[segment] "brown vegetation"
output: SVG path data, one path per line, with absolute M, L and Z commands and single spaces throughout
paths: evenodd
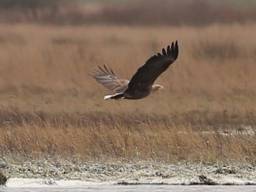
M 255 67 L 256 52 L 255 25 L 216 25 L 203 28 L 183 27 L 138 27 L 134 28 L 124 27 L 89 26 L 79 27 L 62 27 L 27 25 L 0 25 L 0 149 L 2 154 L 39 155 L 45 154 L 69 156 L 73 155 L 88 159 L 110 158 L 123 159 L 148 159 L 172 161 L 179 160 L 207 161 L 226 160 L 234 160 L 255 162 L 256 152 L 255 134 L 256 98 L 256 84 Z M 103 95 L 107 92 L 88 75 L 97 65 L 108 64 L 122 77 L 129 78 L 135 71 L 150 56 L 175 39 L 179 40 L 181 50 L 179 59 L 170 69 L 159 78 L 158 82 L 166 86 L 164 91 L 153 95 L 143 100 L 133 101 L 103 101 Z
M 0 171 L 0 186 L 3 185 L 5 185 L 7 181 L 7 177 Z

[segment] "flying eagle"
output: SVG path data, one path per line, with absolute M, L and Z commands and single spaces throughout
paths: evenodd
M 112 99 L 141 99 L 147 96 L 152 92 L 156 91 L 163 88 L 163 86 L 158 84 L 154 84 L 155 80 L 177 59 L 179 52 L 178 41 L 172 42 L 171 46 L 167 46 L 167 49 L 162 48 L 162 53 L 158 53 L 155 55 L 149 58 L 143 66 L 141 66 L 133 76 L 130 81 L 125 79 L 121 79 L 117 77 L 113 70 L 105 65 L 103 66 L 98 66 L 98 71 L 97 69 L 93 75 L 97 82 L 98 82 L 113 92 L 113 95 L 106 95 L 103 100 Z

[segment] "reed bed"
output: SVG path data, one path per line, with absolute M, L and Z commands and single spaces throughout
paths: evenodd
M 77 156 L 90 160 L 107 158 L 121 160 L 135 160 L 133 159 L 172 161 L 225 161 L 230 160 L 255 162 L 256 152 L 255 134 L 256 98 L 256 90 L 255 61 L 256 57 L 255 38 L 256 25 L 213 25 L 205 27 L 154 27 L 86 26 L 50 26 L 20 24 L 11 26 L 2 24 L 0 30 L 0 150 L 1 154 L 17 154 L 27 156 L 48 155 Z M 103 101 L 103 95 L 109 92 L 97 83 L 88 75 L 100 65 L 107 64 L 121 77 L 130 78 L 137 69 L 148 58 L 176 39 L 179 40 L 180 54 L 176 63 L 157 80 L 166 87 L 163 91 L 150 96 L 144 100 L 132 101 Z

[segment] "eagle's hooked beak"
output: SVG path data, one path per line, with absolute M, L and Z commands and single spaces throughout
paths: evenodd
M 158 84 L 154 84 L 152 87 L 152 91 L 154 92 L 159 90 L 163 90 L 164 88 L 164 86 Z
M 165 89 L 164 88 L 164 86 L 160 85 L 159 88 L 161 90 Z

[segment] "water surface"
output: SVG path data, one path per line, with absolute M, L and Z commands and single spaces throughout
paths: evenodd
M 106 192 L 147 192 L 151 191 L 156 192 L 171 192 L 169 191 L 176 192 L 242 192 L 240 191 L 247 192 L 256 192 L 256 186 L 199 186 L 201 185 L 195 186 L 186 186 L 164 185 L 129 185 L 125 186 L 113 185 L 97 185 L 99 186 L 68 187 L 64 188 L 58 187 L 51 187 L 23 188 L 16 187 L 12 188 L 6 187 L 0 189 L 1 192 L 99 192 L 97 191 Z

